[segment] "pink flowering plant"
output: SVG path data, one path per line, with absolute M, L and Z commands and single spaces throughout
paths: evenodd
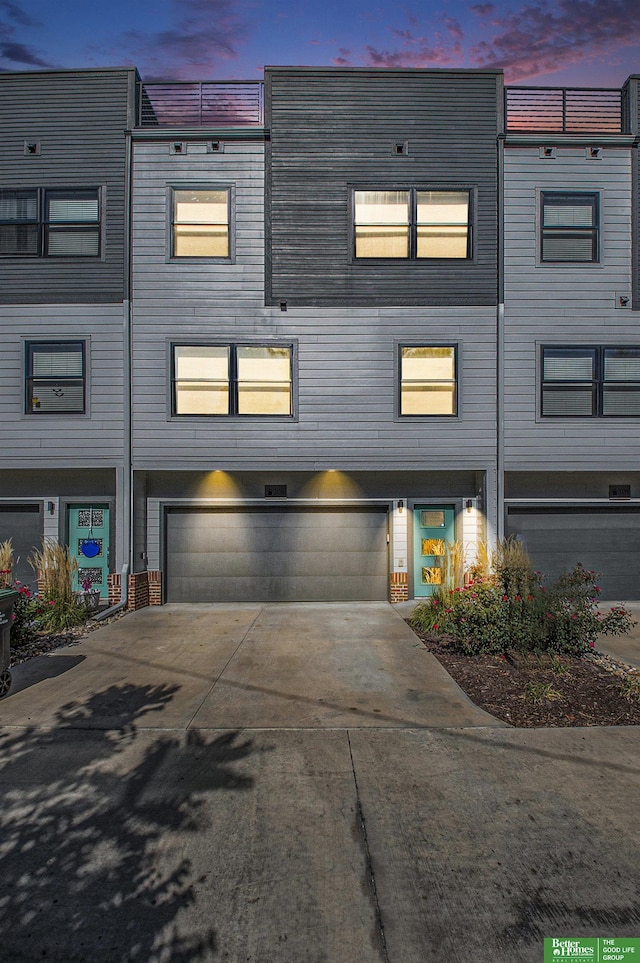
M 464 587 L 439 588 L 436 594 L 415 609 L 411 624 L 423 631 L 432 631 L 446 636 L 451 643 L 469 655 L 485 652 L 502 653 L 509 649 L 575 654 L 581 654 L 594 647 L 597 637 L 603 634 L 618 635 L 627 633 L 634 623 L 624 606 L 613 607 L 606 613 L 598 609 L 599 588 L 596 573 L 579 565 L 547 587 L 542 573 L 535 572 L 521 545 L 516 553 L 497 550 L 492 573 L 475 574 Z

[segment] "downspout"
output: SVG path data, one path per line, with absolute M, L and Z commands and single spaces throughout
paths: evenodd
M 505 512 L 504 447 L 504 412 L 505 408 L 504 389 L 504 357 L 505 353 L 504 338 L 505 332 L 504 277 L 505 268 L 504 233 L 504 161 L 506 114 L 504 95 L 502 101 L 503 106 L 497 153 L 498 235 L 497 257 L 498 261 L 497 307 L 496 316 L 496 533 L 498 542 L 505 538 Z
M 119 602 L 95 615 L 92 621 L 101 621 L 126 608 L 128 604 L 128 590 L 129 574 L 132 570 L 134 535 L 133 471 L 132 460 L 132 345 L 131 298 L 132 166 L 133 158 L 131 128 L 135 126 L 137 109 L 136 90 L 137 72 L 129 76 L 128 127 L 125 133 L 124 251 L 123 262 L 123 341 L 124 363 L 123 420 L 123 453 L 124 457 L 123 474 L 123 502 L 125 513 L 123 532 L 124 539 L 123 552 L 124 563 L 121 572 L 121 597 Z

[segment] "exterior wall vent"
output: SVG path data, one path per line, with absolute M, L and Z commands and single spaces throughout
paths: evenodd
M 220 153 L 224 152 L 225 146 L 223 141 L 216 140 L 207 142 L 207 153 Z
M 287 485 L 266 485 L 264 489 L 264 498 L 287 498 Z
M 539 156 L 544 159 L 556 159 L 556 147 L 552 146 L 544 146 L 539 148 Z
M 603 151 L 601 147 L 586 147 L 585 152 L 587 159 L 596 160 L 601 160 L 603 156 Z
M 609 485 L 609 500 L 629 500 L 631 497 L 631 485 Z
M 615 305 L 617 309 L 629 309 L 631 306 L 631 299 L 630 295 L 626 294 L 616 293 Z
M 409 152 L 409 147 L 408 140 L 404 142 L 396 142 L 393 144 L 393 148 L 392 152 L 397 155 L 407 155 Z
M 186 142 L 175 141 L 170 143 L 170 154 L 185 154 L 187 151 L 187 147 Z
M 35 141 L 25 140 L 24 142 L 23 151 L 26 156 L 33 155 L 39 155 L 41 152 L 41 146 L 39 141 Z

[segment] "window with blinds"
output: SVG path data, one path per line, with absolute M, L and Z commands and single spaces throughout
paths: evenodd
M 0 194 L 0 256 L 61 257 L 100 257 L 100 197 L 98 189 L 58 190 L 37 189 L 23 190 L 1 189 Z
M 85 346 L 83 341 L 73 342 L 26 342 L 26 400 L 25 409 L 28 414 L 56 414 L 85 413 Z
M 400 347 L 399 410 L 400 416 L 452 416 L 457 414 L 457 362 L 455 346 L 413 345 Z
M 541 415 L 547 417 L 640 417 L 640 347 L 579 346 L 575 347 L 548 346 L 542 348 L 542 372 Z
M 551 192 L 542 192 L 541 197 L 541 261 L 546 262 L 575 263 L 579 262 L 594 263 L 599 261 L 599 199 L 597 193 Z

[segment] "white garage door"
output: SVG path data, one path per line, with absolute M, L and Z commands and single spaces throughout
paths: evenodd
M 171 508 L 165 513 L 167 601 L 305 601 L 388 600 L 387 511 L 384 507 L 363 509 L 284 508 L 272 507 L 233 510 Z
M 596 571 L 601 589 L 600 599 L 621 601 L 640 599 L 640 512 L 619 506 L 604 506 L 600 508 L 575 510 L 559 509 L 531 509 L 509 508 L 507 519 L 507 532 L 521 537 L 536 569 L 553 578 L 575 566 L 579 561 L 586 569 Z

